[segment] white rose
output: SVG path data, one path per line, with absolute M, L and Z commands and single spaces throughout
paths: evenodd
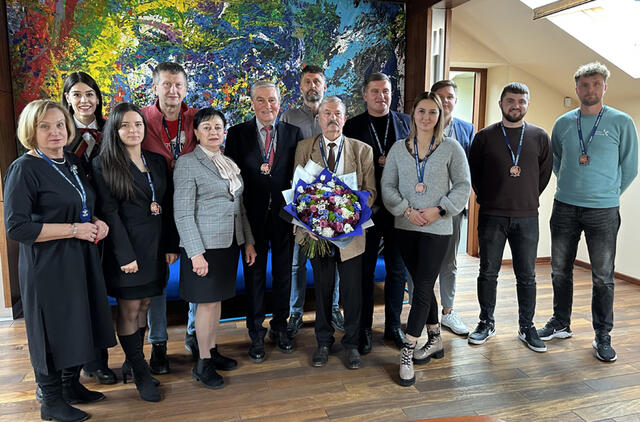
M 334 230 L 330 227 L 326 227 L 322 229 L 321 235 L 324 237 L 328 238 L 332 238 L 334 235 Z
M 348 222 L 346 225 L 345 223 L 343 229 L 344 233 L 349 233 L 354 231 L 354 229 Z

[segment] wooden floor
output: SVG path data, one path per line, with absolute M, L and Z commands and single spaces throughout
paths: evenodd
M 335 347 L 326 368 L 312 368 L 309 359 L 315 346 L 311 312 L 305 315 L 305 326 L 296 340 L 294 354 L 284 355 L 267 343 L 267 360 L 261 364 L 251 363 L 246 355 L 248 339 L 243 321 L 223 323 L 219 338 L 220 350 L 239 360 L 239 369 L 225 374 L 225 387 L 220 390 L 207 390 L 191 380 L 192 364 L 183 346 L 185 326 L 171 326 L 169 351 L 173 373 L 159 377 L 165 399 L 157 404 L 140 401 L 133 385 L 99 386 L 91 379 L 84 379 L 86 385 L 104 392 L 108 398 L 102 402 L 81 407 L 99 421 L 324 421 L 400 421 L 448 416 L 489 415 L 508 421 L 640 421 L 640 286 L 621 281 L 616 282 L 614 345 L 618 355 L 617 362 L 605 365 L 594 358 L 591 344 L 593 336 L 590 320 L 591 280 L 588 270 L 576 268 L 573 319 L 573 339 L 548 341 L 548 352 L 540 354 L 529 350 L 517 338 L 517 314 L 515 285 L 510 266 L 503 270 L 498 296 L 496 336 L 481 346 L 469 346 L 466 339 L 447 332 L 443 334 L 446 351 L 444 358 L 418 368 L 416 385 L 407 389 L 396 384 L 400 353 L 382 340 L 384 311 L 379 299 L 375 311 L 373 352 L 363 358 L 363 368 L 355 371 L 344 369 L 342 347 Z M 0 323 L 0 421 L 39 421 L 39 405 L 34 399 L 34 377 L 29 361 L 23 320 Z M 478 312 L 475 289 L 478 260 L 463 257 L 459 277 L 456 307 L 469 327 L 475 326 Z M 538 303 L 535 321 L 541 327 L 552 312 L 552 295 L 549 264 L 538 266 Z M 110 366 L 116 369 L 123 359 L 122 350 L 117 347 L 111 350 Z M 409 309 L 406 304 L 402 316 L 405 321 Z

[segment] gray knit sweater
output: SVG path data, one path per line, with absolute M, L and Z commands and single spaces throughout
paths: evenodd
M 398 141 L 392 147 L 386 160 L 381 182 L 381 192 L 384 205 L 395 217 L 394 226 L 399 229 L 417 231 L 441 235 L 452 235 L 452 223 L 451 216 L 460 213 L 464 208 L 469 198 L 471 185 L 469 169 L 464 150 L 455 139 L 445 137 L 427 161 L 424 174 L 424 182 L 427 188 L 425 193 L 420 194 L 415 192 L 415 187 L 418 182 L 414 156 L 409 152 L 407 140 Z M 434 207 L 439 205 L 446 209 L 447 214 L 429 225 L 425 226 L 417 226 L 410 223 L 401 213 L 409 206 L 415 209 Z

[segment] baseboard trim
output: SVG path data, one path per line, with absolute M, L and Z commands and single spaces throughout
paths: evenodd
M 615 277 L 615 278 L 629 282 L 635 284 L 640 285 L 640 279 L 638 278 L 617 272 L 614 273 Z M 575 265 L 578 266 L 588 269 L 591 269 L 591 266 L 589 262 L 584 261 L 576 259 L 574 262 Z

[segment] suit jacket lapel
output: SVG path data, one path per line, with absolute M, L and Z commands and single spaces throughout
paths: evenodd
M 345 137 L 344 140 L 343 154 L 344 156 L 344 174 L 347 174 L 356 171 L 356 166 L 355 153 L 353 143 L 350 138 Z
M 281 156 L 285 153 L 286 147 L 286 141 L 284 125 L 279 122 L 276 126 L 276 139 L 274 159 L 273 166 L 275 168 Z
M 393 128 L 394 126 L 395 137 L 396 141 L 400 140 L 406 137 L 407 136 L 403 136 L 400 132 L 400 128 L 404 128 L 407 130 L 403 131 L 407 133 L 409 132 L 409 128 L 406 128 L 405 122 L 397 115 L 397 113 L 390 111 L 391 114 L 392 112 Z M 390 146 L 387 147 L 390 148 Z
M 256 166 L 258 168 L 262 165 L 264 157 L 264 153 L 260 139 L 260 136 L 258 132 L 258 128 L 255 117 L 249 122 L 248 129 L 249 133 L 246 134 L 249 141 L 249 152 L 253 149 L 252 155 L 253 153 L 257 160 Z
M 196 158 L 207 168 L 219 177 L 220 177 L 219 171 L 215 165 L 208 157 L 200 148 L 201 147 L 197 147 L 194 151 Z

